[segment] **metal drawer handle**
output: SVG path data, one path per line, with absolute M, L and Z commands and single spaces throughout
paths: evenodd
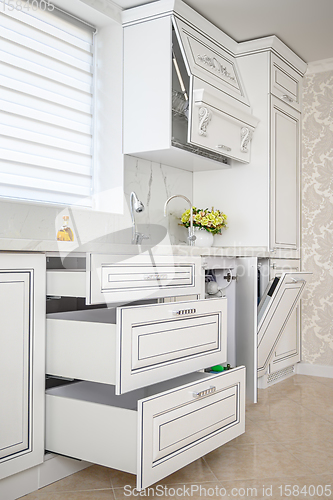
M 194 308 L 190 309 L 187 309 L 175 311 L 171 312 L 174 314 L 172 315 L 180 316 L 192 314 L 196 314 L 196 309 Z
M 293 100 L 289 95 L 285 94 L 281 96 L 283 97 L 282 98 L 290 102 L 293 102 Z
M 144 280 L 149 280 L 147 281 L 156 280 L 165 280 L 167 279 L 167 275 L 165 274 L 149 274 L 144 276 Z
M 231 148 L 225 145 L 220 144 L 216 146 L 218 147 L 216 148 L 222 149 L 226 151 L 231 151 Z
M 306 283 L 306 280 L 302 279 L 300 279 L 298 280 L 292 277 L 291 278 L 292 283 Z
M 207 396 L 212 394 L 216 392 L 216 387 L 214 386 L 212 386 L 207 389 L 199 392 L 194 392 L 193 395 L 195 398 L 199 398 Z

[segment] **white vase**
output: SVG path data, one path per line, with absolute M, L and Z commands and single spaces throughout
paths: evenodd
M 194 234 L 196 237 L 196 239 L 194 243 L 194 246 L 199 247 L 203 247 L 207 248 L 212 246 L 214 238 L 213 234 L 205 229 L 204 228 L 194 227 L 193 230 L 194 230 Z

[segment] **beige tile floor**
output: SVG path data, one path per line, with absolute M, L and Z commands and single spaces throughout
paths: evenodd
M 232 498 L 236 499 L 253 498 L 272 500 L 280 499 L 333 499 L 333 379 L 296 375 L 265 390 L 259 390 L 259 404 L 248 404 L 246 410 L 246 433 L 159 482 L 159 486 L 145 492 L 145 496 L 151 498 Z M 24 500 L 115 500 L 123 498 L 136 498 L 127 494 L 135 488 L 135 476 L 99 466 L 95 465 L 24 497 Z M 123 489 L 127 484 L 132 489 Z

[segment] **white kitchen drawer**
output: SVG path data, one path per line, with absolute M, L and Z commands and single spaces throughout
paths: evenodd
M 85 297 L 87 305 L 106 303 L 126 303 L 137 300 L 188 295 L 195 295 L 204 297 L 204 274 L 201 268 L 201 258 L 189 256 L 163 256 L 137 255 L 133 256 L 125 255 L 111 255 L 93 254 L 87 253 L 86 258 L 86 269 L 51 269 L 47 271 L 47 295 L 56 296 Z
M 276 55 L 271 54 L 271 93 L 297 110 L 301 112 L 302 77 L 298 73 Z
M 116 393 L 120 394 L 194 371 L 226 361 L 227 323 L 227 303 L 225 298 L 218 299 L 129 306 L 125 307 L 97 309 L 51 314 L 47 315 L 47 353 L 46 370 L 47 374 L 116 385 Z
M 243 433 L 245 429 L 245 367 L 240 367 L 221 374 L 193 373 L 184 377 L 115 397 L 113 386 L 85 382 L 81 382 L 48 390 L 46 396 L 46 449 L 52 452 L 118 469 L 137 475 L 137 488 L 140 490 L 156 482 Z

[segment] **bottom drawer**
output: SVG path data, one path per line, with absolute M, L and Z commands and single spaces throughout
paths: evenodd
M 229 371 L 215 375 L 199 372 L 125 394 L 115 396 L 113 386 L 88 382 L 80 382 L 48 390 L 46 396 L 46 450 L 136 474 L 138 491 L 145 488 L 245 432 L 245 367 L 240 367 Z

